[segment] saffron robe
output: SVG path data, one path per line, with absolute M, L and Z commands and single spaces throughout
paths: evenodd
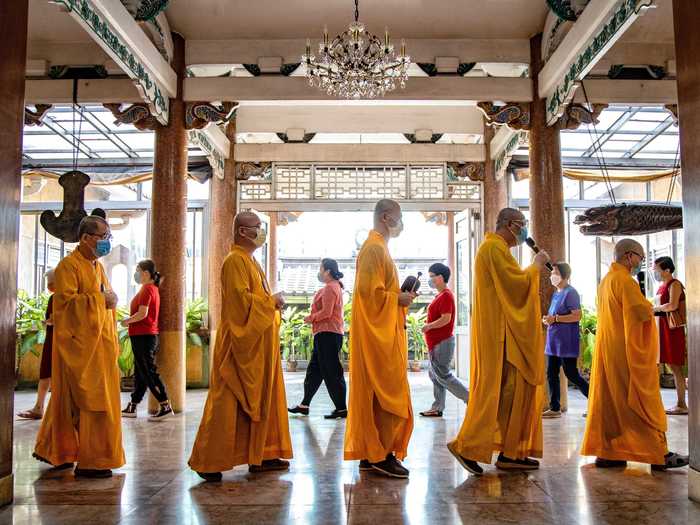
M 379 233 L 372 230 L 359 253 L 357 259 L 349 340 L 350 350 L 349 386 L 350 392 L 344 446 L 344 460 L 368 459 L 371 463 L 384 460 L 388 454 L 393 453 L 400 459 L 405 458 L 413 426 L 413 415 L 407 373 L 408 358 L 405 325 L 406 309 L 398 304 L 398 298 L 400 291 L 397 270 L 389 254 L 386 241 Z
M 490 232 L 480 246 L 475 257 L 473 309 L 471 320 L 470 395 L 465 418 L 458 435 L 450 446 L 465 458 L 490 464 L 494 450 L 510 458 L 541 457 L 543 440 L 541 410 L 543 402 L 544 364 L 544 352 L 539 291 L 539 269 L 534 265 L 522 269 L 512 255 L 505 239 Z
M 659 387 L 657 360 L 659 352 L 658 334 L 651 303 L 642 295 L 638 283 L 623 265 L 613 263 L 608 273 L 599 285 L 597 303 L 598 321 L 591 376 L 586 427 L 581 454 L 613 460 L 627 460 L 653 464 L 663 464 L 667 451 L 666 436 L 667 422 Z
M 76 249 L 58 264 L 55 270 L 55 292 L 53 296 L 53 347 L 51 381 L 52 394 L 37 437 L 35 453 L 55 465 L 77 461 L 82 469 L 109 469 L 121 467 L 125 461 L 122 445 L 120 394 L 120 374 L 117 362 L 119 353 L 115 311 L 106 307 L 102 289 L 109 290 L 110 286 L 101 263 L 89 261 Z
M 241 464 L 260 465 L 264 460 L 293 457 L 287 417 L 285 386 L 282 373 L 279 340 L 280 315 L 263 272 L 255 259 L 239 246 L 234 245 L 224 261 L 221 274 L 222 312 L 214 352 L 208 396 L 189 462 L 191 469 L 200 472 L 222 472 Z

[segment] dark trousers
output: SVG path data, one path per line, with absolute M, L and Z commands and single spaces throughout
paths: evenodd
M 301 405 L 309 406 L 312 399 L 316 393 L 323 381 L 337 410 L 346 410 L 346 386 L 343 369 L 340 359 L 343 335 L 330 332 L 320 332 L 314 336 L 312 356 L 307 369 L 304 384 L 304 397 Z
M 577 368 L 577 358 L 572 357 L 568 358 L 561 358 L 557 356 L 548 355 L 547 375 L 550 392 L 550 410 L 557 411 L 561 410 L 560 403 L 560 390 L 559 369 L 563 366 L 566 377 L 580 389 L 584 396 L 588 397 L 589 385 L 586 380 L 581 377 Z
M 131 396 L 131 402 L 137 404 L 142 400 L 147 389 L 150 390 L 154 397 L 160 402 L 168 401 L 168 396 L 165 387 L 160 378 L 155 363 L 154 358 L 158 348 L 158 335 L 139 335 L 130 337 L 134 357 L 135 371 L 135 386 Z

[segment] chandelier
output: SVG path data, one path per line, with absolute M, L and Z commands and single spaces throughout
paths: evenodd
M 401 41 L 400 56 L 397 57 L 389 38 L 389 32 L 386 28 L 383 42 L 375 35 L 365 31 L 365 26 L 359 20 L 359 0 L 355 0 L 355 18 L 346 31 L 336 37 L 329 43 L 327 28 L 324 28 L 323 42 L 319 43 L 319 54 L 318 58 L 311 53 L 311 42 L 307 39 L 306 52 L 302 57 L 302 62 L 306 64 L 306 76 L 310 85 L 326 91 L 330 95 L 351 99 L 375 98 L 395 89 L 398 83 L 404 89 L 411 58 L 405 54 L 405 41 Z

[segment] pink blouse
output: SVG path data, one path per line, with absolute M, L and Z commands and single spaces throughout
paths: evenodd
M 311 309 L 311 313 L 306 319 L 312 323 L 312 331 L 314 335 L 321 332 L 330 332 L 340 334 L 344 334 L 344 326 L 343 307 L 342 290 L 338 281 L 333 280 L 328 283 L 315 294 Z

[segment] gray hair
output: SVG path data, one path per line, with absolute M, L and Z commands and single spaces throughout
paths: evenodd
M 627 254 L 631 252 L 635 252 L 641 255 L 645 254 L 644 253 L 644 249 L 641 244 L 636 241 L 632 239 L 627 238 L 621 240 L 615 244 L 614 252 L 615 256 L 615 261 L 618 262 L 622 261 Z
M 84 217 L 80 222 L 78 229 L 78 239 L 82 238 L 82 236 L 86 234 L 93 235 L 97 233 L 99 224 L 102 224 L 108 228 L 110 227 L 107 221 L 101 217 L 93 215 Z
M 524 221 L 525 218 L 522 212 L 516 209 L 512 208 L 502 208 L 497 216 L 496 227 L 498 229 L 507 226 L 509 222 L 516 221 Z
M 377 219 L 381 217 L 384 213 L 389 213 L 398 208 L 400 209 L 399 203 L 394 200 L 390 199 L 380 199 L 376 204 L 374 210 L 374 218 Z

